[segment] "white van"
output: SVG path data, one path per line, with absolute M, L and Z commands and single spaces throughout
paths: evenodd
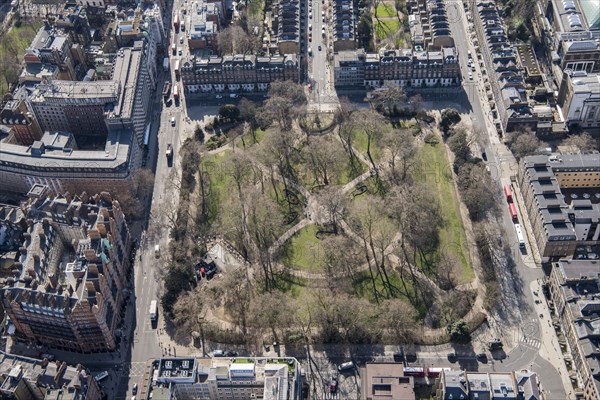
M 108 377 L 109 375 L 108 371 L 104 371 L 95 376 L 95 380 L 98 382 L 99 382 L 104 379 Z
M 156 258 L 160 258 L 160 245 L 156 244 L 158 245 L 155 245 L 155 256 Z

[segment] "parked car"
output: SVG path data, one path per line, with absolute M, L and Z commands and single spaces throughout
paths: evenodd
M 394 361 L 398 362 L 402 362 L 405 360 L 405 356 L 403 351 L 399 351 L 394 353 L 393 354 Z
M 319 52 L 320 51 L 322 50 L 322 46 L 320 44 L 318 47 Z
M 452 352 L 453 353 L 448 353 L 447 356 L 448 361 L 452 362 L 456 362 L 457 361 L 457 357 L 456 353 Z
M 338 371 L 343 372 L 341 371 L 346 371 L 354 369 L 355 367 L 354 363 L 351 361 L 343 363 L 337 366 L 338 370 Z
M 221 99 L 224 97 L 222 95 L 218 94 L 214 97 L 217 99 Z
M 173 127 L 177 124 L 176 123 L 175 117 L 171 117 L 171 124 Z
M 480 353 L 476 355 L 477 360 L 481 362 L 485 362 L 487 361 L 487 357 L 486 353 Z
M 213 357 L 221 357 L 225 356 L 225 352 L 222 350 L 214 350 L 213 353 Z
M 137 383 L 134 383 L 133 387 L 132 388 L 132 394 L 135 395 L 137 394 L 138 387 Z
M 228 351 L 226 355 L 228 357 L 237 357 L 238 355 L 239 354 L 235 351 Z
M 329 386 L 329 389 L 330 393 L 334 394 L 337 393 L 338 384 L 337 379 L 333 378 Z
M 55 356 L 51 354 L 46 353 L 42 353 L 41 355 L 40 353 L 40 358 L 45 359 L 47 359 L 49 361 L 53 361 L 55 358 Z

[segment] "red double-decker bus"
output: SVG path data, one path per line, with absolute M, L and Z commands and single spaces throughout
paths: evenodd
M 507 202 L 511 203 L 513 201 L 512 196 L 512 192 L 510 186 L 511 185 L 504 185 L 504 192 Z
M 176 13 L 173 20 L 173 24 L 176 31 L 179 30 L 180 20 L 179 13 Z
M 173 97 L 175 101 L 177 101 L 179 100 L 178 85 L 179 84 L 175 84 L 173 87 Z
M 421 377 L 425 377 L 425 369 L 421 367 L 404 367 L 403 371 L 405 376 Z
M 514 223 L 518 221 L 518 216 L 516 207 L 514 203 L 509 203 L 509 212 Z
M 452 369 L 450 368 L 435 367 L 433 368 L 428 368 L 427 372 L 427 376 L 432 378 L 436 378 L 440 376 L 444 371 L 449 371 Z

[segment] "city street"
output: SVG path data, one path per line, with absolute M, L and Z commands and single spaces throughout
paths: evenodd
M 309 71 L 309 81 L 312 85 L 312 89 L 310 95 L 309 109 L 318 110 L 324 112 L 333 111 L 337 108 L 338 100 L 334 88 L 332 65 L 328 60 L 328 54 L 333 51 L 330 38 L 331 36 L 330 28 L 332 24 L 333 15 L 328 0 L 324 2 L 317 0 L 312 0 L 312 18 L 308 20 L 312 27 L 312 42 L 308 42 L 308 47 L 312 49 L 312 57 L 308 57 L 312 67 Z M 325 16 L 325 24 L 323 21 L 323 12 Z

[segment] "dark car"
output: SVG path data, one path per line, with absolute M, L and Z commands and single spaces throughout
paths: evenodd
M 322 50 L 322 46 L 320 44 L 318 47 L 319 52 L 320 51 Z
M 495 339 L 488 342 L 488 350 L 492 351 L 499 350 L 503 349 L 503 344 L 501 340 L 499 339 Z
M 332 382 L 330 383 L 329 388 L 330 393 L 334 394 L 337 393 L 338 383 L 337 379 L 336 378 L 332 378 Z
M 393 354 L 394 361 L 398 362 L 402 362 L 405 360 L 405 356 L 403 351 L 399 351 L 394 353 Z
M 235 351 L 229 351 L 226 353 L 227 357 L 237 357 L 238 355 L 239 354 Z
M 480 353 L 476 355 L 477 360 L 479 360 L 481 362 L 486 362 L 487 360 L 487 355 L 484 353 Z
M 457 357 L 456 353 L 448 353 L 447 355 L 447 359 L 451 362 L 455 362 L 457 361 Z

